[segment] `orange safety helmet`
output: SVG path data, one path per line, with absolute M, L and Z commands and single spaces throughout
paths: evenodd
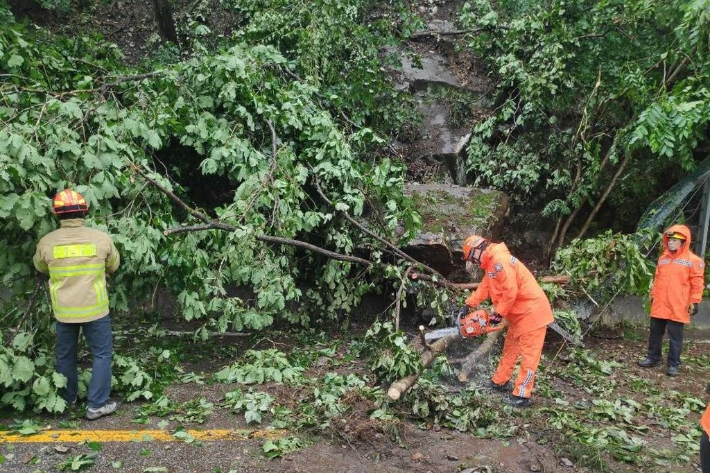
M 60 214 L 85 211 L 88 211 L 88 205 L 83 196 L 79 193 L 70 189 L 65 189 L 54 196 L 52 204 L 52 211 L 56 214 Z
M 485 238 L 478 235 L 471 235 L 464 241 L 463 246 L 463 259 L 467 261 L 469 260 L 474 250 L 478 249 L 489 241 Z

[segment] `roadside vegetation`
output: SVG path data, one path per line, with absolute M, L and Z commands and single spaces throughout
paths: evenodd
M 90 224 L 110 232 L 122 254 L 122 267 L 109 287 L 117 322 L 113 393 L 132 409 L 135 424 L 156 425 L 184 442 L 195 443 L 186 430 L 226 410 L 249 425 L 288 431 L 288 436 L 263 442 L 263 455 L 273 459 L 306 447 L 319 438 L 336 438 L 347 443 L 404 442 L 402 432 L 409 427 L 450 429 L 504 441 L 525 438 L 551 448 L 561 457 L 590 472 L 689 471 L 698 453 L 698 415 L 706 404 L 699 381 L 710 375 L 710 359 L 691 343 L 684 361 L 694 381 L 664 389 L 628 367 L 641 344 L 632 328 L 616 326 L 612 340 L 595 339 L 606 331 L 579 319 L 574 303 L 585 299 L 601 309 L 618 295 L 647 295 L 659 238 L 618 232 L 634 229 L 643 208 L 701 160 L 699 150 L 708 148 L 710 18 L 706 1 L 521 2 L 477 0 L 463 4 L 457 13 L 465 49 L 481 56 L 496 84 L 491 111 L 474 125 L 467 159 L 470 183 L 507 191 L 519 212 L 550 219 L 555 230 L 548 249 L 552 273 L 570 275 L 569 285 L 544 284 L 559 324 L 577 338 L 592 341 L 584 348 L 552 343 L 543 359 L 536 405 L 527 411 L 513 411 L 474 381 L 464 386 L 456 381 L 457 364 L 441 356 L 397 403 L 385 396 L 389 383 L 422 370 L 420 359 L 398 321 L 402 304 L 431 308 L 442 321 L 463 301 L 463 293 L 409 280 L 412 267 L 439 282 L 442 276 L 398 250 L 420 231 L 421 217 L 403 191 L 407 162 L 389 144 L 406 136 L 418 119 L 410 92 L 394 89 L 381 64 L 392 59 L 387 51 L 426 26 L 405 1 L 323 0 L 313 2 L 222 0 L 218 6 L 238 19 L 230 35 L 214 34 L 200 8 L 177 23 L 177 42 L 162 44 L 138 64 L 129 66 L 116 46 L 87 31 L 70 38 L 15 18 L 4 0 L 0 2 L 0 276 L 4 290 L 0 315 L 0 401 L 2 429 L 30 436 L 44 429 L 49 417 L 70 428 L 78 419 L 56 392 L 67 381 L 54 371 L 52 317 L 43 279 L 36 277 L 31 261 L 37 239 L 55 227 L 47 197 L 68 186 L 82 193 L 91 205 Z M 392 305 L 363 323 L 351 313 L 367 293 L 391 295 Z M 183 384 L 218 388 L 221 400 L 173 400 L 169 388 Z M 173 322 L 190 330 L 180 336 L 168 332 L 155 302 L 164 290 L 177 302 Z M 73 472 L 91 467 L 102 447 L 89 445 L 57 468 Z M 73 1 L 43 0 L 41 7 L 67 17 L 78 13 Z M 249 333 L 236 344 L 223 342 L 226 331 Z M 80 373 L 80 400 L 85 398 L 90 371 Z M 468 96 L 454 96 L 464 120 Z M 489 359 L 479 371 L 483 380 L 493 368 Z M 0 446 L 0 465 L 13 451 Z

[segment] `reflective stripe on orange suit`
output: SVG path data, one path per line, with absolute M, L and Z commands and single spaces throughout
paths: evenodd
M 484 278 L 476 291 L 466 299 L 466 304 L 474 308 L 490 297 L 496 309 L 509 323 L 509 329 L 505 339 L 503 351 L 499 365 L 492 379 L 496 384 L 503 384 L 511 378 L 518 357 L 522 356 L 521 366 L 515 383 L 514 396 L 530 397 L 540 359 L 547 326 L 554 321 L 552 310 L 546 295 L 528 269 L 510 253 L 505 244 L 489 244 L 481 259 L 481 267 L 485 272 Z
M 704 261 L 690 250 L 691 240 L 690 230 L 684 225 L 674 225 L 664 232 L 663 237 L 664 251 L 658 261 L 652 289 L 650 295 L 653 300 L 651 307 L 650 315 L 655 318 L 670 320 L 686 324 L 690 322 L 689 307 L 691 303 L 700 303 L 704 286 Z M 674 255 L 668 248 L 668 238 L 665 234 L 671 231 L 686 235 L 686 240 L 678 251 Z
M 701 426 L 704 431 L 710 436 L 710 405 L 708 405 L 704 413 L 701 418 L 700 423 Z

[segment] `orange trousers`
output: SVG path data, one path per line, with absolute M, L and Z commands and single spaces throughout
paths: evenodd
M 505 338 L 502 355 L 497 369 L 492 378 L 493 382 L 500 385 L 507 383 L 512 377 L 518 358 L 522 358 L 520 368 L 515 383 L 515 387 L 512 394 L 521 397 L 530 398 L 533 389 L 536 373 L 542 353 L 547 327 L 546 326 L 518 336 L 508 333 Z

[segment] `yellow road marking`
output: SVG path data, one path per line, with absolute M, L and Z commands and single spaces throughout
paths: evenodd
M 48 430 L 32 435 L 24 435 L 0 432 L 0 444 L 7 443 L 75 443 L 87 441 L 92 442 L 131 442 L 154 441 L 182 441 L 169 432 L 162 430 L 95 430 L 91 431 L 77 430 Z M 285 437 L 287 430 L 186 430 L 187 434 L 196 440 L 207 441 L 217 441 L 244 440 L 252 438 L 267 439 L 273 439 Z

